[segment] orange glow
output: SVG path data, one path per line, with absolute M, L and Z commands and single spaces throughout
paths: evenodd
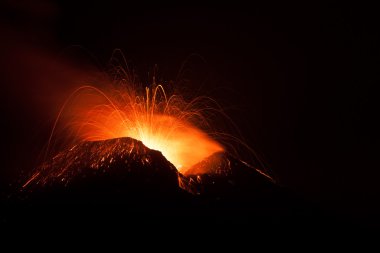
M 114 90 L 106 92 L 92 86 L 82 86 L 73 93 L 63 107 L 57 119 L 63 118 L 67 125 L 72 137 L 77 140 L 90 141 L 102 140 L 123 137 L 131 137 L 141 141 L 149 148 L 160 151 L 182 174 L 193 165 L 216 152 L 225 150 L 222 146 L 210 137 L 206 132 L 201 130 L 200 126 L 207 126 L 207 121 L 202 113 L 206 110 L 207 106 L 203 108 L 197 106 L 199 99 L 194 100 L 189 103 L 185 102 L 180 96 L 174 95 L 167 97 L 164 89 L 160 84 L 151 88 L 147 88 L 140 94 L 132 87 L 123 86 L 123 89 Z

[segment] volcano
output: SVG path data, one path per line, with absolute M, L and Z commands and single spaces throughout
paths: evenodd
M 229 195 L 239 189 L 269 189 L 275 187 L 274 181 L 268 176 L 260 171 L 225 152 L 217 152 L 200 162 L 194 165 L 183 174 L 177 171 L 176 167 L 165 158 L 160 151 L 149 149 L 140 141 L 127 137 L 97 141 L 85 141 L 59 153 L 36 169 L 33 174 L 23 187 L 32 199 L 37 191 L 39 195 L 43 192 L 60 191 L 59 196 L 64 197 L 66 202 L 76 199 L 80 196 L 84 198 L 99 201 L 105 201 L 115 200 L 114 196 L 121 194 L 125 195 L 145 193 L 149 195 L 159 195 L 166 196 L 181 193 L 185 195 L 200 195 L 212 198 L 222 198 Z

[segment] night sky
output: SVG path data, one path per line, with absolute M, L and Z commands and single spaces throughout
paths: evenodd
M 326 210 L 348 220 L 367 225 L 379 225 L 379 172 L 375 121 L 378 115 L 375 87 L 379 82 L 379 41 L 378 16 L 374 8 L 351 5 L 260 4 L 240 5 L 166 5 L 162 3 L 141 5 L 95 1 L 85 4 L 40 0 L 33 3 L 17 4 L 7 0 L 0 5 L 0 69 L 2 124 L 3 133 L 2 144 L 1 188 L 4 193 L 10 184 L 15 182 L 21 174 L 31 170 L 51 128 L 52 120 L 64 96 L 74 86 L 64 87 L 65 83 L 45 83 L 53 68 L 49 61 L 59 62 L 60 57 L 74 59 L 75 71 L 87 70 L 87 61 L 100 69 L 105 69 L 114 49 L 121 49 L 129 65 L 142 82 L 150 82 L 154 68 L 161 82 L 178 82 L 178 74 L 184 62 L 186 71 L 180 77 L 180 84 L 197 95 L 209 95 L 219 101 L 239 128 L 247 143 L 262 156 L 281 184 Z M 55 98 L 56 91 L 62 91 L 62 97 Z M 67 75 L 75 75 L 71 69 Z

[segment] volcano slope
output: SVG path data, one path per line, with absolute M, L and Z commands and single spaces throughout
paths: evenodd
M 178 224 L 195 227 L 212 227 L 216 225 L 252 225 L 259 227 L 299 226 L 305 228 L 324 226 L 335 222 L 309 203 L 275 183 L 272 178 L 257 169 L 225 152 L 216 153 L 193 166 L 184 174 L 179 173 L 175 167 L 158 151 L 150 149 L 138 140 L 126 137 L 101 141 L 83 142 L 59 153 L 36 169 L 23 185 L 22 190 L 8 198 L 2 216 L 3 223 L 11 225 L 18 223 L 71 224 L 94 223 L 139 225 L 143 224 L 178 225 Z

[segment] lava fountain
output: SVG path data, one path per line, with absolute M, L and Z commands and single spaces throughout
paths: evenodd
M 64 122 L 66 139 L 74 142 L 83 141 L 95 141 L 126 137 L 130 137 L 142 141 L 148 148 L 160 151 L 176 168 L 179 172 L 184 173 L 195 164 L 216 152 L 223 151 L 224 147 L 211 137 L 217 133 L 212 131 L 207 118 L 208 111 L 212 111 L 216 108 L 209 105 L 213 100 L 206 97 L 198 97 L 189 102 L 185 101 L 182 96 L 175 94 L 168 96 L 163 86 L 153 83 L 152 87 L 140 87 L 124 84 L 117 88 L 102 90 L 93 86 L 81 86 L 72 93 L 63 106 L 55 122 L 49 141 L 47 151 L 48 153 L 56 134 L 60 121 Z
M 133 185 L 137 182 L 144 182 L 140 185 L 161 185 L 158 190 L 173 185 L 193 194 L 199 194 L 207 191 L 209 183 L 211 192 L 217 181 L 221 188 L 230 189 L 231 185 L 240 184 L 245 185 L 248 177 L 253 185 L 267 184 L 275 181 L 266 172 L 259 159 L 253 160 L 258 162 L 249 164 L 240 159 L 245 150 L 254 156 L 254 152 L 238 138 L 221 130 L 224 125 L 220 119 L 231 122 L 216 101 L 207 96 L 199 96 L 189 100 L 169 88 L 170 92 L 161 84 L 157 84 L 154 78 L 151 85 L 144 86 L 128 79 L 118 77 L 112 82 L 107 79 L 110 86 L 101 88 L 91 85 L 80 86 L 71 93 L 62 105 L 53 125 L 41 165 L 34 170 L 22 188 L 55 184 L 64 185 L 102 174 L 106 178 L 112 177 L 115 181 L 126 180 L 126 185 Z

